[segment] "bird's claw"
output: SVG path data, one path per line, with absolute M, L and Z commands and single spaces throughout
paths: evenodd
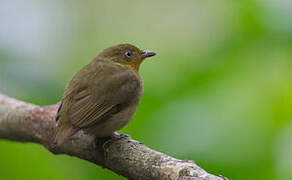
M 113 143 L 121 139 L 126 138 L 130 138 L 130 136 L 126 134 L 122 134 L 114 133 L 110 136 L 108 138 L 107 136 L 105 142 L 103 144 L 103 149 L 106 153 L 106 148 L 107 150 L 109 146 Z
M 131 137 L 129 135 L 125 134 L 119 134 L 116 132 L 115 132 L 110 136 L 112 140 L 113 139 L 117 139 L 118 140 L 119 139 Z

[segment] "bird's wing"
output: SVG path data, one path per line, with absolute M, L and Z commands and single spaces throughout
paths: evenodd
M 83 88 L 72 96 L 69 94 L 62 100 L 62 104 L 58 113 L 59 114 L 66 110 L 68 120 L 74 128 L 85 128 L 90 126 L 94 124 L 98 124 L 105 121 L 110 118 L 114 114 L 119 112 L 124 107 L 137 95 L 140 86 L 140 82 L 137 78 L 132 72 L 125 72 L 121 73 L 115 74 L 107 78 L 100 81 L 93 87 L 91 86 Z M 76 83 L 73 85 L 76 86 Z M 64 110 L 62 110 L 64 106 Z
M 68 112 L 69 114 L 69 120 L 73 126 L 74 127 L 82 128 L 90 126 L 92 124 L 102 120 L 102 119 L 106 119 L 113 114 L 116 113 L 118 109 L 113 107 L 117 106 L 117 103 L 108 103 L 99 101 L 95 102 L 92 93 L 88 92 L 88 94 L 80 98 L 76 98 L 74 99 Z

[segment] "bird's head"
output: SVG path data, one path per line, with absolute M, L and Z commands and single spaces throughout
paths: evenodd
M 122 43 L 124 44 L 120 44 L 113 46 L 112 46 L 103 50 L 98 56 L 99 57 L 118 63 L 122 65 L 126 65 L 138 71 L 141 63 L 145 58 L 150 57 L 156 55 L 156 53 L 151 51 L 145 51 L 141 50 L 133 45 L 126 43 Z

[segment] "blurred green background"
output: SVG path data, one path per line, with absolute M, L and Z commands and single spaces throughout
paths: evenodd
M 86 64 L 101 50 L 109 46 L 124 42 L 132 43 L 143 49 L 156 51 L 158 55 L 144 62 L 140 70 L 145 86 L 143 97 L 136 113 L 130 124 L 121 131 L 157 150 L 182 159 L 192 159 L 210 173 L 222 174 L 232 180 L 292 180 L 292 2 L 284 0 L 213 0 L 129 1 L 115 1 L 111 0 L 103 1 L 15 0 L 0 0 L 0 92 L 22 100 L 41 105 L 53 104 L 60 100 L 66 83 L 80 68 Z M 55 179 L 70 180 L 89 179 L 126 179 L 107 170 L 85 161 L 64 155 L 55 156 L 38 144 L 25 144 L 0 140 L 0 180 L 20 179 L 24 180 Z

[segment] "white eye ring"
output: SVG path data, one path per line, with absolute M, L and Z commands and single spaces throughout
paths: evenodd
M 128 50 L 128 51 L 125 52 L 125 56 L 129 58 L 134 54 L 132 52 Z

